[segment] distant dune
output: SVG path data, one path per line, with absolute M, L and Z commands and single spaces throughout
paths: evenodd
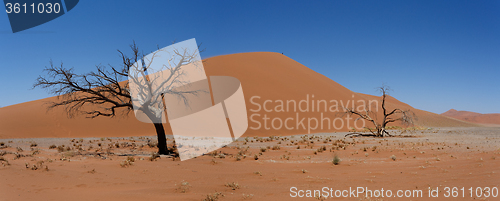
M 447 112 L 440 114 L 446 116 L 465 121 L 474 123 L 483 124 L 496 124 L 500 125 L 500 114 L 496 113 L 484 114 L 466 111 L 458 111 L 454 109 L 451 109 Z
M 373 101 L 372 103 L 382 100 L 380 96 L 367 95 L 353 92 L 332 80 L 279 53 L 261 52 L 245 53 L 218 56 L 206 59 L 204 64 L 207 75 L 223 75 L 235 77 L 241 81 L 245 97 L 249 119 L 249 127 L 245 135 L 252 136 L 289 135 L 332 131 L 346 131 L 354 125 L 354 119 L 347 119 L 338 112 L 329 111 L 331 101 L 344 104 L 355 102 L 356 103 Z M 62 107 L 47 111 L 45 103 L 58 99 L 56 97 L 43 99 L 0 108 L 0 139 L 5 138 L 73 137 L 119 137 L 155 135 L 154 126 L 136 121 L 133 112 L 112 118 L 101 117 L 90 119 L 80 116 L 70 119 L 64 113 Z M 430 127 L 450 127 L 473 126 L 477 125 L 430 112 L 416 109 L 392 97 L 388 97 L 387 104 L 388 109 L 399 108 L 412 110 L 417 116 L 415 124 L 419 126 Z M 309 111 L 297 113 L 293 107 L 281 112 L 278 102 L 292 100 L 297 103 L 309 99 L 310 105 Z M 308 129 L 295 125 L 297 120 L 304 118 L 307 124 L 308 118 L 324 119 L 324 128 Z M 289 122 L 292 129 L 287 129 L 282 125 L 281 130 L 272 128 L 271 122 L 267 122 L 269 130 L 264 127 L 264 114 L 271 120 L 276 119 L 274 126 L 278 128 L 279 120 L 283 122 L 288 118 L 294 118 Z M 323 105 L 315 104 L 322 100 L 328 102 L 328 107 L 326 111 Z M 337 118 L 342 118 L 346 121 L 336 121 L 333 125 L 331 121 Z M 168 122 L 165 126 L 167 133 L 171 133 Z M 267 113 L 263 107 L 266 100 L 271 101 L 266 103 L 266 110 L 273 110 Z M 382 111 L 380 107 L 371 109 Z M 261 110 L 255 113 L 255 111 L 261 106 Z M 380 111 L 377 117 L 381 120 Z M 500 122 L 498 117 L 495 122 Z M 342 109 L 340 104 L 338 109 Z M 358 121 L 358 126 L 362 125 Z

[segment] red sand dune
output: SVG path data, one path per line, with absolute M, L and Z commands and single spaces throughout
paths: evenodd
M 312 101 L 326 100 L 325 101 L 335 100 L 342 103 L 375 100 L 381 100 L 381 97 L 357 93 L 353 92 L 332 80 L 279 53 L 259 52 L 227 55 L 206 59 L 204 64 L 207 75 L 223 75 L 235 77 L 241 81 L 245 97 L 249 119 L 249 127 L 245 136 L 259 136 L 305 134 L 309 131 L 293 124 L 294 129 L 288 130 L 283 127 L 277 130 L 272 128 L 268 129 L 263 128 L 263 118 L 265 114 L 271 119 L 278 118 L 283 121 L 289 118 L 296 118 L 297 113 L 293 111 L 278 112 L 252 111 L 258 108 L 257 103 L 262 106 L 265 100 L 272 100 L 266 109 L 275 108 L 277 100 L 294 100 L 298 103 L 308 97 Z M 111 118 L 101 117 L 90 119 L 80 116 L 70 119 L 65 115 L 62 107 L 47 111 L 47 102 L 54 101 L 57 97 L 43 99 L 0 108 L 0 138 L 78 137 L 111 137 L 142 136 L 155 135 L 155 131 L 153 126 L 136 120 L 132 111 L 127 115 Z M 387 106 L 390 110 L 394 108 L 410 109 L 417 115 L 416 125 L 427 127 L 443 127 L 478 126 L 475 124 L 469 123 L 433 113 L 416 109 L 389 96 Z M 331 120 L 342 117 L 338 112 L 318 111 L 301 112 L 298 119 L 305 118 L 307 125 L 307 118 L 315 118 L 319 120 L 323 117 Z M 325 122 L 323 129 L 318 128 L 309 132 L 313 133 L 329 131 L 346 131 L 353 126 L 353 119 L 344 121 L 343 127 L 338 120 L 335 125 L 341 129 L 335 129 L 330 124 L 330 130 Z M 167 133 L 171 133 L 168 122 L 165 126 Z M 261 129 L 254 129 L 259 126 L 252 119 L 261 123 Z M 251 98 L 259 95 L 260 99 L 254 98 L 252 103 Z M 280 121 L 276 120 L 276 128 Z M 381 118 L 380 111 L 378 117 Z M 314 126 L 314 121 L 310 124 Z
M 446 116 L 465 121 L 474 123 L 483 124 L 499 124 L 500 126 L 500 114 L 496 113 L 484 114 L 466 111 L 458 111 L 454 109 L 451 109 L 447 112 L 440 114 Z

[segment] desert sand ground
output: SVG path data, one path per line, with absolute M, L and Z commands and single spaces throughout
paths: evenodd
M 326 200 L 498 200 L 500 196 L 485 198 L 488 189 L 500 188 L 500 128 L 440 128 L 412 131 L 393 131 L 398 136 L 385 138 L 355 137 L 344 137 L 345 133 L 327 133 L 274 137 L 255 137 L 242 138 L 216 152 L 185 161 L 163 156 L 156 158 L 153 154 L 155 137 L 101 138 L 75 138 L 2 139 L 0 151 L 0 200 L 211 200 L 308 200 L 323 199 L 316 194 L 316 198 L 293 198 L 292 186 L 299 190 L 321 190 L 324 186 L 336 190 L 347 190 L 365 186 L 370 190 L 391 190 L 394 196 L 398 190 L 422 190 L 422 197 L 398 198 L 393 197 L 367 198 L 363 192 L 357 197 L 340 198 L 330 197 Z M 465 188 L 465 198 L 445 198 L 446 187 Z M 439 198 L 429 198 L 428 188 L 439 189 Z M 470 186 L 483 197 L 470 196 L 469 191 Z M 341 160 L 337 165 L 332 164 L 335 155 Z

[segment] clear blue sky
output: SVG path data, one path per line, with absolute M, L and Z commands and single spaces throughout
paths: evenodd
M 391 95 L 417 108 L 437 113 L 444 112 L 451 108 L 486 113 L 500 113 L 500 1 L 291 1 L 126 1 L 94 1 L 82 0 L 73 10 L 57 19 L 37 27 L 15 34 L 11 32 L 6 12 L 0 12 L 0 107 L 48 97 L 47 91 L 40 89 L 31 90 L 31 86 L 51 58 L 55 63 L 63 62 L 68 67 L 74 67 L 79 73 L 93 70 L 95 64 L 118 64 L 120 61 L 116 49 L 126 50 L 133 39 L 146 52 L 169 45 L 174 40 L 180 41 L 195 38 L 207 49 L 201 56 L 205 58 L 218 55 L 243 52 L 266 51 L 280 52 L 356 92 L 377 94 L 374 88 L 384 83 L 394 88 Z

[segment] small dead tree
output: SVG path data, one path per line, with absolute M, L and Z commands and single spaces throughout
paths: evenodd
M 361 120 L 365 120 L 372 123 L 374 126 L 374 128 L 365 127 L 370 133 L 368 134 L 355 132 L 346 134 L 346 136 L 371 136 L 376 137 L 393 136 L 386 130 L 387 124 L 395 122 L 400 122 L 406 125 L 412 125 L 415 115 L 412 111 L 408 110 L 404 110 L 397 108 L 391 110 L 387 110 L 386 105 L 386 98 L 390 89 L 390 88 L 386 86 L 378 87 L 378 89 L 382 94 L 382 106 L 383 118 L 381 123 L 377 123 L 376 113 L 365 108 L 365 111 L 357 111 L 353 108 L 348 108 L 344 107 L 345 114 L 350 115 L 355 115 L 359 117 L 354 121 Z
M 50 66 L 45 68 L 46 75 L 38 77 L 32 88 L 41 88 L 48 89 L 49 93 L 58 96 L 58 102 L 51 102 L 48 108 L 63 107 L 70 118 L 79 115 L 84 115 L 88 118 L 95 118 L 100 116 L 109 117 L 114 117 L 120 114 L 127 114 L 134 109 L 130 88 L 130 84 L 127 79 L 132 68 L 143 68 L 141 73 L 147 72 L 152 62 L 155 57 L 154 53 L 146 63 L 143 59 L 145 55 L 141 53 L 134 42 L 130 47 L 132 51 L 131 57 L 118 50 L 122 61 L 119 68 L 110 65 L 107 67 L 100 65 L 96 65 L 96 70 L 85 74 L 80 74 L 74 73 L 74 68 L 65 68 L 62 63 L 58 66 L 54 65 L 50 60 Z M 154 75 L 146 75 L 146 79 L 128 79 L 132 82 L 137 82 L 136 84 L 144 87 L 139 89 L 143 92 L 147 93 L 142 97 L 145 102 L 139 109 L 144 114 L 151 119 L 155 128 L 158 140 L 158 154 L 176 154 L 167 150 L 166 136 L 163 124 L 157 122 L 165 108 L 152 107 L 152 104 L 147 104 L 153 100 L 162 99 L 164 94 L 172 94 L 188 104 L 187 95 L 195 95 L 201 91 L 180 91 L 172 87 L 173 83 L 180 84 L 188 84 L 178 80 L 183 74 L 182 68 L 199 58 L 198 49 L 194 51 L 190 51 L 174 50 L 172 54 L 177 57 L 174 62 L 162 66 L 172 74 L 166 79 L 161 81 L 159 85 L 155 82 L 155 87 L 163 89 L 162 93 L 151 93 L 156 89 L 152 88 L 152 82 L 156 81 Z

